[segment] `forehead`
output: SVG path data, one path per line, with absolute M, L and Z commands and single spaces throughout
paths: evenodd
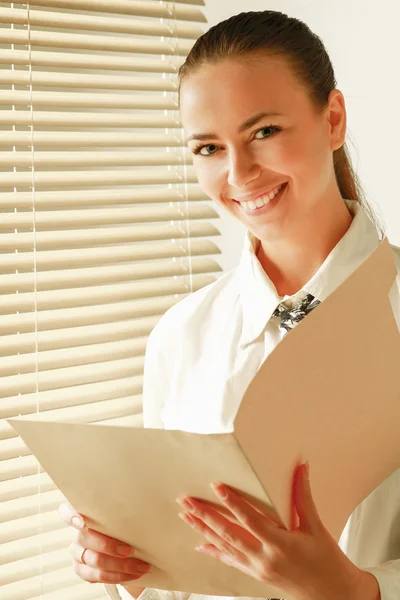
M 257 57 L 257 61 L 242 59 L 226 59 L 218 63 L 204 65 L 182 82 L 180 96 L 180 110 L 183 126 L 187 135 L 195 131 L 216 131 L 216 127 L 232 120 L 232 125 L 236 126 L 250 115 L 262 110 L 290 115 L 306 101 L 304 91 L 295 79 L 285 60 L 280 57 L 266 57 Z

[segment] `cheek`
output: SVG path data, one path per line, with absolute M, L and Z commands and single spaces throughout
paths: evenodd
M 321 146 L 321 140 L 306 135 L 293 140 L 293 143 L 285 148 L 284 160 L 287 167 L 287 171 L 290 177 L 297 183 L 297 187 L 304 189 L 314 184 L 321 176 L 325 170 L 323 166 L 324 156 L 324 152 Z
M 305 158 L 308 162 L 317 172 L 322 174 L 325 170 L 327 162 L 331 159 L 331 152 L 327 141 L 325 132 L 320 128 L 315 128 L 312 134 L 307 138 L 307 142 L 304 146 L 305 154 Z
M 218 171 L 215 166 L 211 165 L 199 164 L 198 163 L 194 165 L 199 185 L 204 192 L 214 200 L 218 201 L 221 195 L 223 189 L 224 183 L 223 176 Z
M 304 172 L 304 164 L 306 152 L 300 137 L 291 132 L 286 135 L 281 134 L 269 143 L 259 146 L 257 159 L 260 165 L 264 167 L 266 173 L 265 178 L 268 179 L 267 172 L 280 174 L 294 181 L 300 178 L 301 179 Z

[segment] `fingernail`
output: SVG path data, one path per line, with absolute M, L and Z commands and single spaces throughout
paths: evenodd
M 80 517 L 78 516 L 74 516 L 72 519 L 72 525 L 76 528 L 80 530 L 81 530 L 84 528 L 85 524 L 84 520 Z
M 133 555 L 133 550 L 131 547 L 127 546 L 118 546 L 117 549 L 117 553 L 122 556 L 127 557 L 131 555 Z
M 186 510 L 195 511 L 196 507 L 194 505 L 189 499 L 185 497 L 186 498 L 178 498 L 176 501 L 180 506 Z
M 309 466 L 309 462 L 308 460 L 305 464 L 304 462 L 304 469 L 306 478 L 309 479 L 309 470 L 310 472 Z
M 190 513 L 178 513 L 178 516 L 186 523 L 190 525 L 195 525 L 196 523 L 196 522 Z
M 228 491 L 226 487 L 222 483 L 218 482 L 216 482 L 210 484 L 212 488 L 218 496 L 222 498 L 222 499 L 226 499 L 228 495 Z
M 148 564 L 138 564 L 136 568 L 137 571 L 144 574 L 148 573 L 150 569 L 150 565 Z
M 184 501 L 184 498 L 178 497 L 180 498 L 176 498 L 176 503 L 182 507 L 182 508 L 186 508 Z

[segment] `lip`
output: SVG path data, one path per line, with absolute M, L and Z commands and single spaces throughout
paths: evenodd
M 253 194 L 248 194 L 248 195 L 237 198 L 231 198 L 234 200 L 238 202 L 243 202 L 254 201 L 258 198 L 268 194 L 275 190 L 278 187 L 286 184 L 288 182 L 283 182 L 279 184 L 278 184 L 271 188 L 265 189 L 264 190 L 260 192 L 256 192 L 257 195 Z
M 276 205 L 281 202 L 281 199 L 284 198 L 288 188 L 288 184 L 286 184 L 276 196 L 272 200 L 262 207 L 253 210 L 249 209 L 246 203 L 241 204 L 240 202 L 234 201 L 238 206 L 238 209 L 243 213 L 249 218 L 261 218 L 265 215 L 270 213 L 274 210 Z

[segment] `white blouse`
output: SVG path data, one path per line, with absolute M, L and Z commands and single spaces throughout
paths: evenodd
M 239 266 L 224 274 L 216 281 L 191 294 L 168 310 L 159 321 L 148 339 L 144 372 L 143 401 L 144 427 L 177 429 L 198 433 L 225 433 L 233 431 L 233 423 L 242 398 L 249 384 L 269 354 L 285 335 L 278 327 L 278 320 L 271 315 L 281 300 L 289 306 L 309 293 L 322 301 L 350 275 L 377 247 L 380 240 L 376 229 L 361 206 L 356 201 L 344 200 L 354 217 L 350 228 L 331 252 L 314 276 L 294 295 L 281 298 L 263 269 L 256 255 L 260 241 L 247 230 Z M 371 572 L 379 582 L 382 600 L 400 600 L 400 467 L 364 500 L 350 516 L 338 543 L 343 552 L 359 567 Z M 221 597 L 145 588 L 139 600 L 194 600 L 217 600 Z M 400 328 L 400 248 L 390 246 L 399 272 L 390 296 L 397 323 Z M 105 585 L 107 592 L 112 600 L 131 600 L 132 596 L 121 586 Z

